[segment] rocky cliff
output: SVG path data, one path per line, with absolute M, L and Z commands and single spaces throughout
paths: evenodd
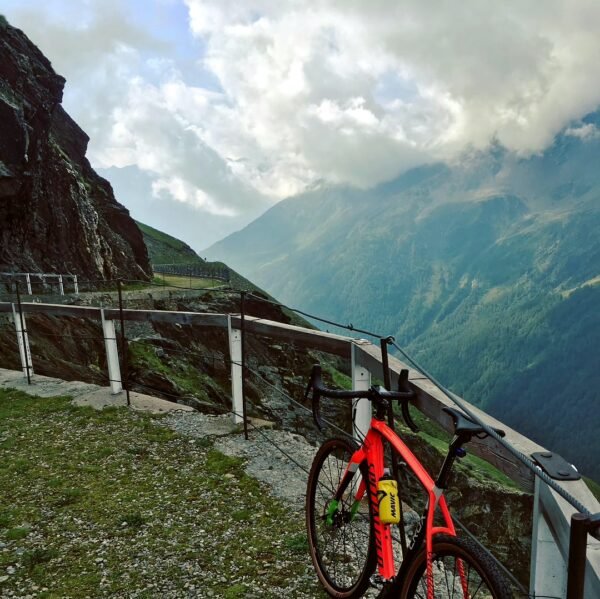
M 60 106 L 65 79 L 55 73 L 49 61 L 22 31 L 12 27 L 2 18 L 0 22 L 0 271 L 54 272 L 78 274 L 81 278 L 97 279 L 126 278 L 147 279 L 151 271 L 146 248 L 140 231 L 126 209 L 116 201 L 110 184 L 95 173 L 85 156 L 89 138 Z

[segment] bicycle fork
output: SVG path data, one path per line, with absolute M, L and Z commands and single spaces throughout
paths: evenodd
M 382 523 L 380 519 L 377 492 L 377 483 L 383 474 L 384 464 L 384 450 L 383 439 L 387 440 L 416 476 L 428 494 L 428 503 L 417 530 L 412 539 L 408 553 L 405 557 L 402 567 L 406 567 L 425 539 L 427 565 L 428 599 L 434 599 L 434 581 L 432 564 L 433 554 L 433 537 L 438 534 L 456 535 L 455 530 L 442 489 L 438 487 L 429 474 L 407 446 L 395 434 L 385 423 L 374 419 L 362 446 L 353 454 L 332 502 L 328 507 L 326 517 L 328 524 L 333 524 L 335 515 L 342 498 L 356 475 L 361 477 L 348 518 L 353 520 L 366 493 L 369 493 L 373 523 L 378 572 L 380 578 L 387 583 L 396 576 L 391 529 L 391 525 Z M 466 579 L 462 561 L 458 560 L 457 567 L 465 599 L 468 597 Z M 439 506 L 444 525 L 434 527 L 434 516 Z M 359 468 L 365 462 L 367 466 L 368 481 L 362 477 Z

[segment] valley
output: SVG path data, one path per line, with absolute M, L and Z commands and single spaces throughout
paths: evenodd
M 600 181 L 597 169 L 588 168 L 600 149 L 599 140 L 583 141 L 562 135 L 544 155 L 518 161 L 502 152 L 482 154 L 451 167 L 439 165 L 418 168 L 388 183 L 368 190 L 329 186 L 281 202 L 256 221 L 203 252 L 210 258 L 224 260 L 281 300 L 319 316 L 392 335 L 430 371 L 460 395 L 481 406 L 535 440 L 559 452 L 587 474 L 600 480 L 600 447 L 596 431 L 600 422 L 597 393 L 599 378 L 596 347 L 600 332 L 600 287 L 597 280 L 600 261 Z M 587 440 L 583 447 L 571 441 L 576 433 Z M 596 123 L 596 112 L 586 120 Z

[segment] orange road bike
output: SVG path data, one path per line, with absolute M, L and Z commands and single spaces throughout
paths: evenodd
M 377 385 L 363 391 L 328 390 L 322 383 L 320 365 L 314 365 L 307 389 L 307 399 L 312 394 L 313 415 L 318 428 L 324 426 L 320 417 L 320 398 L 325 397 L 355 400 L 365 398 L 372 402 L 374 413 L 369 429 L 361 445 L 348 438 L 331 438 L 324 443 L 315 456 L 308 479 L 306 513 L 310 553 L 318 578 L 329 595 L 339 599 L 362 597 L 369 588 L 378 589 L 380 598 L 467 599 L 487 598 L 508 599 L 512 597 L 510 587 L 490 556 L 469 538 L 458 537 L 443 493 L 447 485 L 454 461 L 467 453 L 463 447 L 474 435 L 485 436 L 483 429 L 457 409 L 444 408 L 454 422 L 455 434 L 437 478 L 433 479 L 418 459 L 394 431 L 390 407 L 392 401 L 399 400 L 407 426 L 417 430 L 408 412 L 408 403 L 415 395 L 408 383 L 408 370 L 401 371 L 398 391 L 390 391 Z M 415 475 L 428 496 L 426 505 L 408 540 L 401 517 L 398 525 L 387 523 L 390 513 L 379 512 L 386 494 L 380 482 L 391 478 L 385 465 L 387 443 L 389 454 Z M 394 554 L 399 535 L 403 558 L 398 567 Z M 406 509 L 399 500 L 397 510 Z M 397 462 L 394 477 L 398 485 Z

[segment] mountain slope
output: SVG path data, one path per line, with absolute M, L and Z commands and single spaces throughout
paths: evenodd
M 229 271 L 229 283 L 233 289 L 249 291 L 256 293 L 264 298 L 269 298 L 268 294 L 249 280 L 242 276 L 222 262 L 208 262 L 203 259 L 186 243 L 168 234 L 136 221 L 139 228 L 143 235 L 143 239 L 146 246 L 150 260 L 152 264 L 199 264 L 208 272 L 220 272 Z M 295 324 L 302 326 L 309 325 L 304 320 L 290 313 Z
M 152 264 L 193 264 L 195 263 L 206 264 L 189 245 L 180 240 L 138 221 L 135 221 L 143 235 L 144 239 Z
M 597 285 L 600 266 L 600 169 L 594 168 L 600 151 L 600 135 L 578 136 L 571 132 L 597 126 L 597 112 L 561 135 L 546 153 L 524 161 L 497 148 L 468 156 L 459 165 L 433 165 L 416 169 L 391 182 L 367 191 L 338 188 L 321 189 L 281 202 L 249 226 L 205 251 L 207 257 L 223 259 L 283 301 L 324 316 L 396 336 L 425 366 L 460 393 L 518 429 L 575 462 L 580 469 L 600 479 L 597 401 L 600 380 L 594 348 L 600 338 L 600 289 Z M 571 442 L 574 434 L 587 440 L 582 446 Z

